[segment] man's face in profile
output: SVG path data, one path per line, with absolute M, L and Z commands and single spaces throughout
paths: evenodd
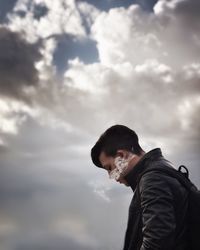
M 122 157 L 117 154 L 117 155 L 113 157 L 114 156 L 108 156 L 103 152 L 100 153 L 99 159 L 103 168 L 107 171 L 109 176 L 111 179 L 115 179 L 118 182 L 123 184 L 127 186 L 129 186 L 127 182 L 124 178 L 123 175 L 122 176 L 117 168 L 116 163 L 116 157 Z

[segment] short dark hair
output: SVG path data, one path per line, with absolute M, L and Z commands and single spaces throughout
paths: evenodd
M 127 127 L 123 125 L 114 125 L 107 129 L 100 137 L 96 143 L 91 150 L 91 157 L 94 164 L 98 167 L 102 168 L 101 161 L 100 163 L 99 157 L 101 153 L 102 152 L 103 152 L 108 156 L 115 156 L 117 152 L 117 150 L 122 149 L 124 149 L 138 155 L 140 155 L 143 150 L 142 149 L 139 144 L 137 135 L 134 131 Z

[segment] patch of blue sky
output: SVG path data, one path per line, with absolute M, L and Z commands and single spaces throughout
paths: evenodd
M 77 0 L 80 2 L 86 2 L 90 4 L 95 6 L 97 8 L 103 11 L 107 11 L 112 8 L 123 7 L 127 8 L 128 7 L 137 1 L 135 0 L 104 0 L 106 1 L 98 0 Z
M 2 23 L 6 21 L 6 17 L 8 12 L 12 11 L 13 7 L 14 7 L 16 2 L 18 1 L 16 0 L 4 0 L 6 1 L 1 0 L 0 3 L 0 23 Z
M 45 5 L 41 4 L 36 4 L 31 6 L 29 2 L 28 9 L 33 13 L 34 19 L 35 19 L 39 20 L 41 17 L 46 16 L 48 12 L 48 8 Z M 21 10 L 19 10 L 15 12 L 19 15 L 19 16 L 23 18 L 26 14 L 26 12 Z
M 92 5 L 93 5 L 97 8 L 103 11 L 109 11 L 109 9 L 114 8 L 123 7 L 127 8 L 131 5 L 133 4 L 137 4 L 141 6 L 144 10 L 151 11 L 153 10 L 153 7 L 158 0 L 104 0 L 106 1 L 98 0 L 77 0 L 80 2 L 87 2 Z
M 34 6 L 34 12 L 33 10 L 34 16 L 35 19 L 39 19 L 47 14 L 48 10 L 48 8 L 44 5 L 38 5 L 40 4 Z
M 6 1 L 0 1 L 0 22 L 3 23 L 7 21 L 7 19 L 6 18 L 8 13 L 12 11 L 17 1 L 18 0 L 8 0 Z M 30 9 L 32 8 L 31 6 L 33 6 L 33 11 L 34 17 L 36 19 L 40 19 L 41 17 L 46 15 L 48 11 L 48 8 L 43 4 L 37 4 L 31 5 L 31 2 L 28 2 L 27 6 L 29 10 Z M 26 14 L 26 12 L 22 11 L 18 11 L 16 12 L 20 17 L 24 17 Z
M 78 40 L 78 39 L 71 36 L 65 34 L 58 37 L 57 36 L 58 45 L 54 53 L 53 62 L 57 69 L 57 73 L 59 74 L 63 74 L 64 72 L 68 67 L 68 61 L 77 58 L 77 57 L 86 64 L 94 63 L 99 61 L 98 52 L 97 50 L 95 41 L 94 41 L 90 39 L 84 39 Z
M 149 11 L 153 11 L 153 9 L 154 5 L 159 1 L 157 0 L 137 0 L 137 2 L 144 10 Z

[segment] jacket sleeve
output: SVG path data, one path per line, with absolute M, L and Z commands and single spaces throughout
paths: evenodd
M 173 195 L 166 177 L 159 173 L 151 172 L 146 174 L 141 178 L 139 186 L 140 197 L 142 212 L 142 224 L 143 222 L 142 231 L 142 245 L 140 250 L 169 250 L 173 249 L 174 243 L 175 232 L 176 224 L 174 206 Z

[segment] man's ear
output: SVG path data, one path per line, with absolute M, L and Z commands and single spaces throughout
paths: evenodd
M 119 156 L 126 159 L 130 157 L 130 153 L 132 155 L 136 155 L 126 150 L 122 150 L 124 149 L 120 150 L 122 149 L 118 150 L 117 151 L 116 156 Z
M 128 156 L 128 152 L 125 150 L 120 150 L 122 149 L 118 150 L 117 151 L 116 156 L 121 156 L 119 157 L 126 158 Z

